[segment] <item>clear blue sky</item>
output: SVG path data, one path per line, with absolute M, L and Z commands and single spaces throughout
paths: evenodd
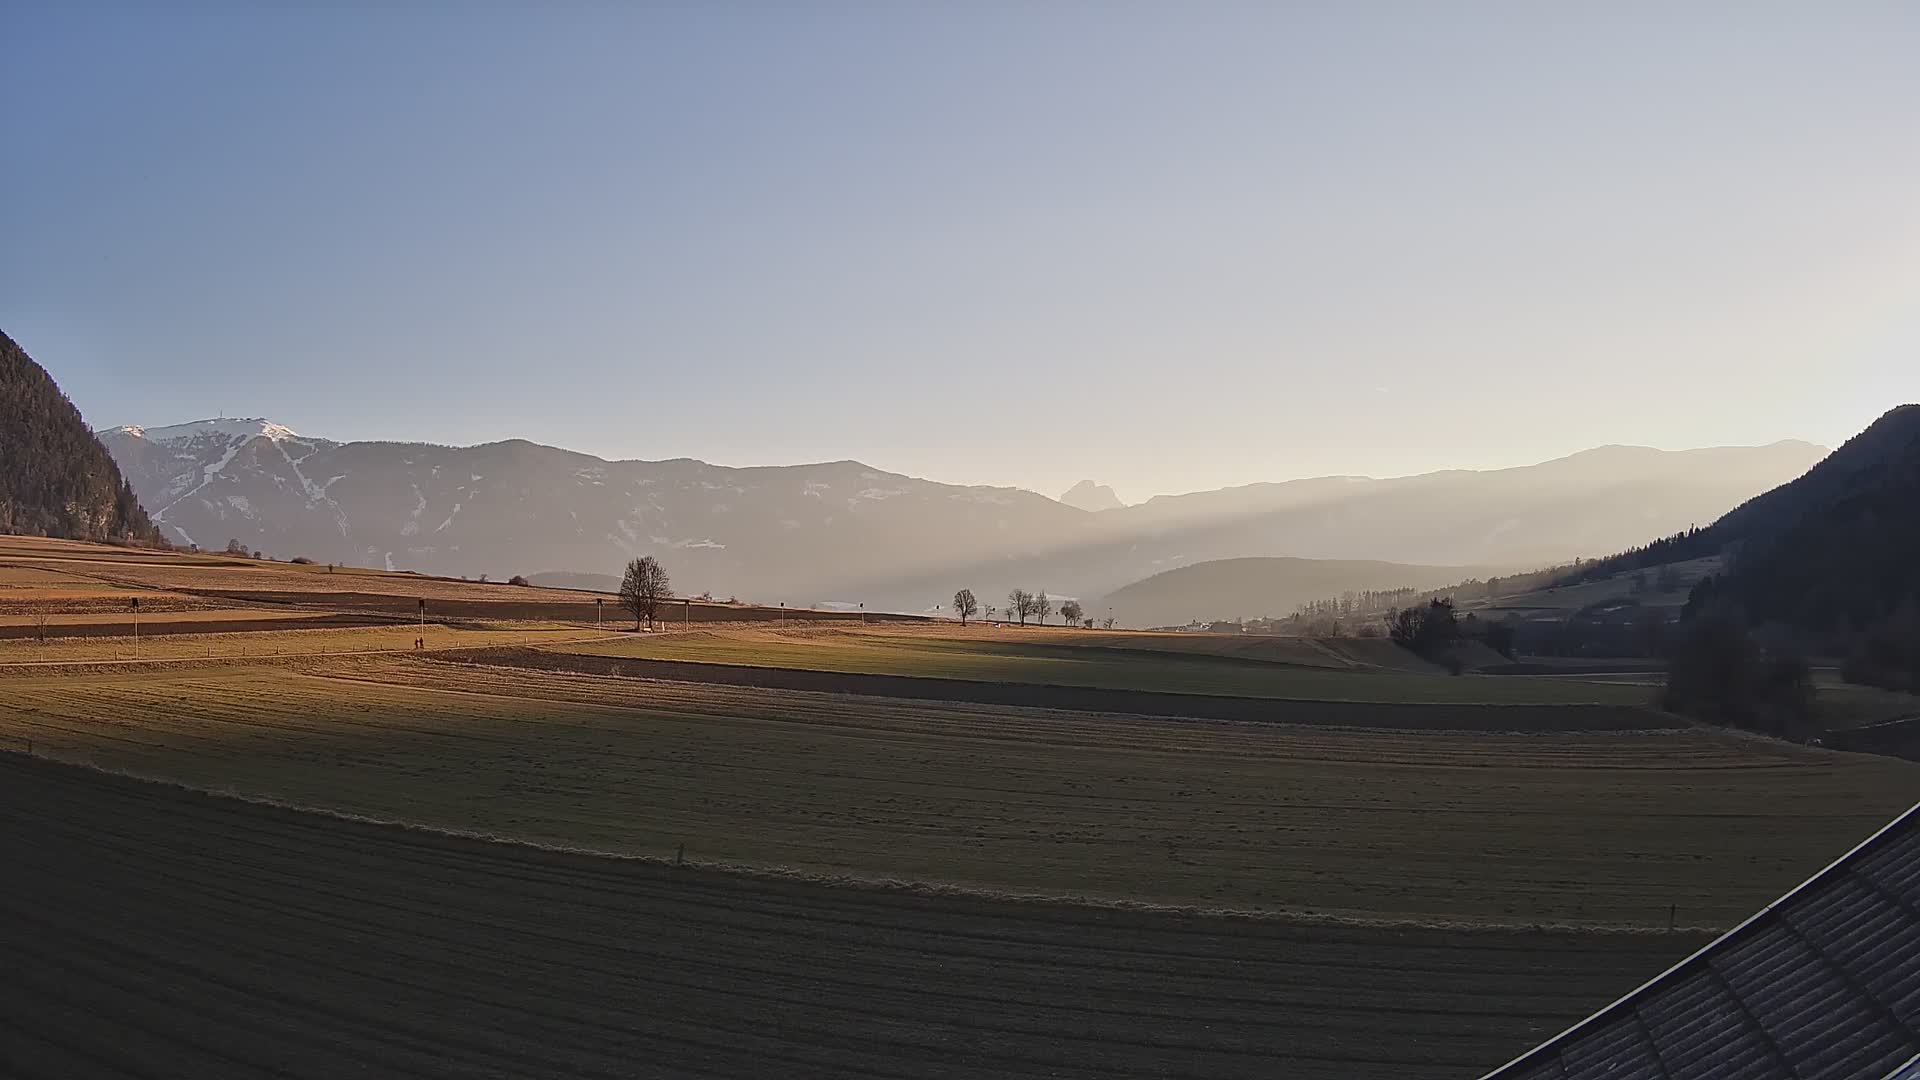
M 0 7 L 0 324 L 50 369 L 95 425 L 262 414 L 314 434 L 466 443 L 518 436 L 615 457 L 693 456 L 735 465 L 847 458 L 949 481 L 1021 484 L 1054 494 L 1086 475 L 1127 497 L 1301 475 L 1514 465 L 1612 441 L 1680 447 L 1799 437 L 1834 444 L 1895 402 L 1920 399 L 1920 4 L 1290 4 L 866 3 L 370 5 L 103 5 L 15 0 Z

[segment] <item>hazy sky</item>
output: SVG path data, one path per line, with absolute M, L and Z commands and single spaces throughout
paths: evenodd
M 1894 403 L 1920 398 L 1920 4 L 1479 4 L 674 3 L 308 5 L 306 11 L 14 1 L 0 4 L 0 324 L 48 367 L 95 425 L 263 414 L 316 435 L 467 443 L 518 436 L 617 458 L 690 456 L 736 465 L 846 458 L 948 481 L 1017 484 L 1056 494 L 1084 475 L 1127 497 L 1291 476 L 1516 465 L 1611 441 L 1682 447 L 1799 437 L 1834 445 Z

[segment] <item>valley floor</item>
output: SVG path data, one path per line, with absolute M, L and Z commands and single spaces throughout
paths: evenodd
M 481 842 L 274 808 L 0 752 L 0 952 L 10 959 L 0 990 L 0 1071 L 18 1077 L 518 1077 L 522 1076 L 1076 1078 L 1378 1077 L 1384 1071 L 1439 1078 L 1477 1076 L 1690 950 L 1703 936 L 1562 931 L 1389 929 L 999 901 L 887 889 L 838 887 Z
M 88 675 L 12 673 L 0 678 L 0 740 L 43 756 L 303 806 L 617 854 L 685 855 L 698 863 L 793 870 L 835 879 L 931 881 L 990 893 L 1138 901 L 1182 907 L 1325 914 L 1393 921 L 1665 927 L 1674 908 L 1682 925 L 1731 926 L 1907 806 L 1920 790 L 1920 765 L 1696 729 L 1555 733 L 1368 730 L 1316 722 L 1305 704 L 1290 723 L 1249 724 L 606 677 L 406 658 L 330 657 L 263 666 L 103 667 Z
M 0 540 L 0 1030 L 0 1074 L 30 1076 L 400 1076 L 1267 1077 L 1477 1076 L 1617 996 L 1790 888 L 1920 797 L 1920 764 L 1704 729 L 1651 708 L 1647 675 L 1449 676 L 1385 642 L 860 622 L 857 616 L 685 604 L 669 633 L 614 634 L 588 595 L 239 560 Z M 1901 713 L 1907 698 L 1823 685 L 1857 724 Z M 137 595 L 148 622 L 194 633 L 112 637 Z

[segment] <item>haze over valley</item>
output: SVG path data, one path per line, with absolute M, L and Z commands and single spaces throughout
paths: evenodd
M 217 551 L 236 538 L 245 549 L 359 566 L 612 587 L 611 569 L 648 553 L 670 563 L 683 590 L 789 605 L 863 603 L 873 610 L 929 611 L 965 582 L 994 597 L 1020 585 L 1099 603 L 1106 594 L 1163 571 L 1213 560 L 1260 556 L 1381 561 L 1512 571 L 1588 557 L 1711 520 L 1751 496 L 1803 473 L 1825 451 L 1805 442 L 1679 452 L 1609 446 L 1532 467 L 1484 472 L 1457 470 L 1393 479 L 1334 476 L 1192 493 L 1092 511 L 1017 489 L 944 485 L 851 462 L 731 468 L 690 460 L 612 462 L 518 439 L 464 448 L 412 443 L 335 443 L 264 420 L 213 420 L 160 427 L 117 426 L 99 434 L 157 524 L 172 541 Z M 1383 588 L 1431 582 L 1432 572 L 1380 570 L 1342 579 L 1347 588 Z M 1165 611 L 1143 609 L 1131 616 L 1121 605 L 1124 625 L 1155 625 Z M 1300 592 L 1259 599 L 1315 598 L 1303 579 Z

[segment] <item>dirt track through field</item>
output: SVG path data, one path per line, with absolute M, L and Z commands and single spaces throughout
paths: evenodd
M 0 753 L 0 956 L 0 1072 L 19 1077 L 689 1077 L 1168 1078 L 1474 1076 L 1642 980 L 1700 943 L 1699 935 L 1393 930 L 1021 903 L 809 884 L 474 841 L 251 804 Z

